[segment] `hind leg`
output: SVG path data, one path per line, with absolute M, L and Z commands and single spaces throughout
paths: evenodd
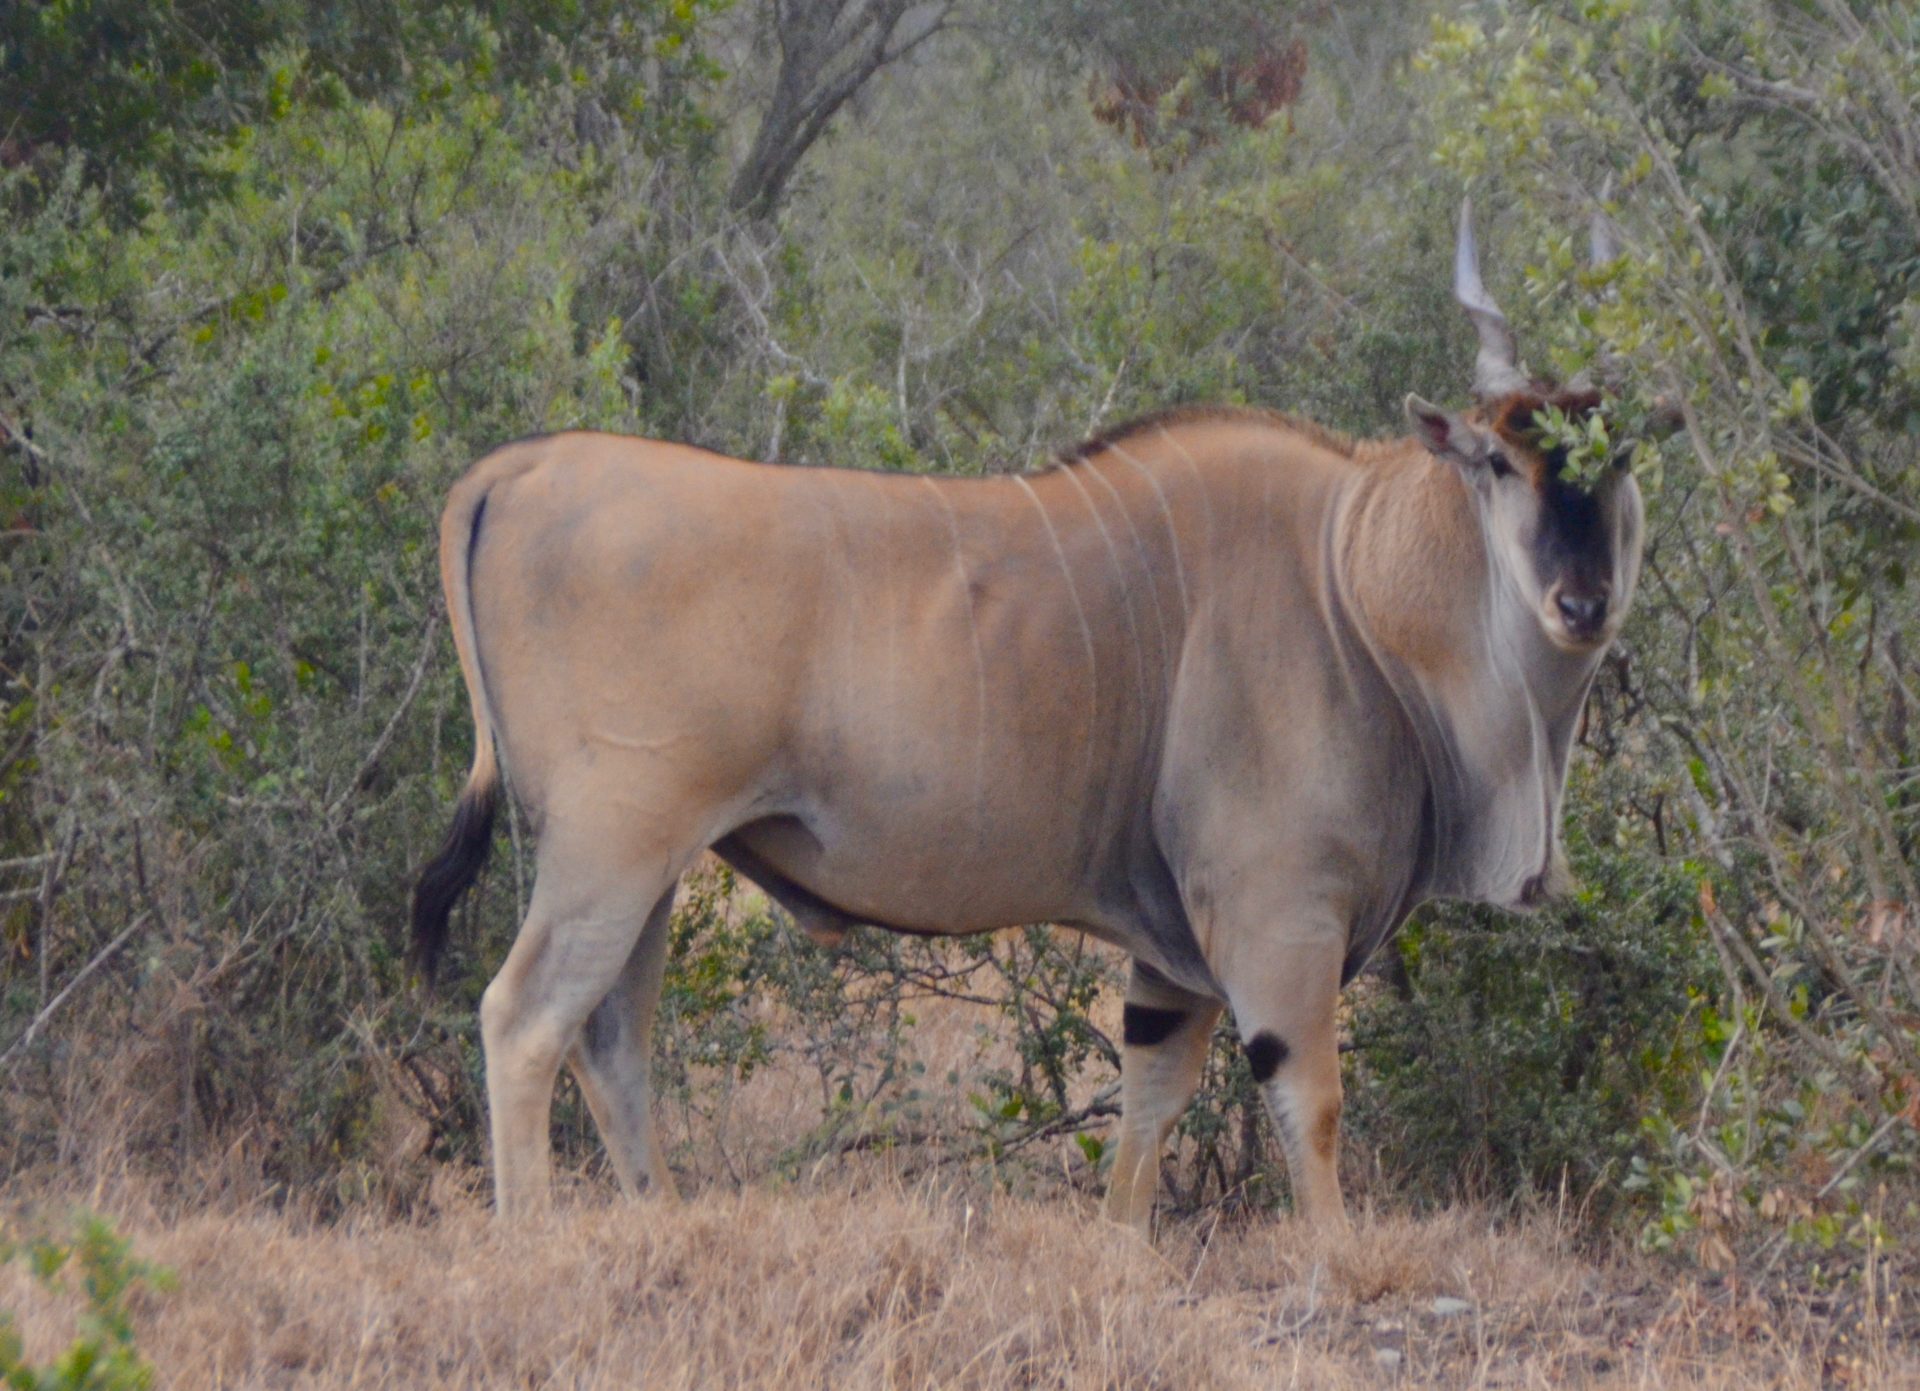
M 616 1177 L 626 1194 L 637 1197 L 643 1190 L 671 1199 L 675 1192 L 651 1111 L 651 1032 L 661 990 L 670 936 L 669 918 L 675 892 L 671 888 L 653 907 L 615 986 L 592 1011 L 568 1060 L 605 1144 Z
M 543 835 L 533 900 L 508 958 L 482 997 L 481 1012 L 498 1215 L 513 1217 L 545 1208 L 550 1200 L 550 1115 L 553 1089 L 561 1063 L 579 1040 L 590 1015 L 620 984 L 637 953 L 645 927 L 699 847 L 692 836 L 678 849 L 665 837 L 620 840 L 612 828 L 555 825 Z M 615 1128 L 627 1144 L 634 1128 Z
M 1160 1157 L 1171 1129 L 1188 1105 L 1201 1077 L 1213 1028 L 1221 1012 L 1220 1004 L 1177 988 L 1155 972 L 1135 962 L 1123 1012 L 1122 1103 L 1118 1141 L 1105 1202 L 1106 1217 L 1146 1234 L 1149 1230 L 1158 1181 Z

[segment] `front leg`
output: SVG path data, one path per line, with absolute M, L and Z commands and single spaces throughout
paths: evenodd
M 1345 928 L 1329 919 L 1283 917 L 1266 933 L 1252 919 L 1233 926 L 1240 933 L 1215 969 L 1228 995 L 1254 1080 L 1261 1087 L 1285 1152 L 1296 1212 L 1312 1226 L 1342 1230 L 1349 1226 L 1336 1168 L 1342 1095 L 1336 1028 L 1336 1009 L 1347 942 Z

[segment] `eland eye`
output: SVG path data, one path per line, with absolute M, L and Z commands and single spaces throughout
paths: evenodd
M 1514 475 L 1514 470 L 1509 460 L 1502 451 L 1495 449 L 1489 454 L 1489 463 L 1495 478 L 1502 478 Z

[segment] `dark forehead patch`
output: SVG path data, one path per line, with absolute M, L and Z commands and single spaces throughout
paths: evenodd
M 1496 402 L 1488 414 L 1493 430 L 1526 467 L 1525 472 L 1551 505 L 1557 500 L 1550 495 L 1560 483 L 1567 464 L 1566 451 L 1559 447 L 1543 451 L 1537 415 L 1550 408 L 1578 421 L 1598 409 L 1603 399 L 1600 391 L 1559 389 L 1548 391 L 1523 391 L 1510 394 Z
M 1558 389 L 1550 392 L 1523 391 L 1510 394 L 1496 402 L 1490 416 L 1496 430 L 1518 442 L 1525 442 L 1537 436 L 1535 416 L 1545 409 L 1553 408 L 1571 418 L 1581 418 L 1600 408 L 1604 397 L 1599 391 Z
M 1547 405 L 1546 398 L 1532 393 L 1516 393 L 1505 398 L 1497 404 L 1492 420 L 1494 430 L 1508 442 L 1530 448 L 1537 432 L 1533 418 Z

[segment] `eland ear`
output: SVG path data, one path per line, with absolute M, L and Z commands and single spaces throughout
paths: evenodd
M 1476 462 L 1480 452 L 1480 443 L 1477 435 L 1459 414 L 1447 411 L 1415 394 L 1409 394 L 1403 403 L 1406 415 L 1416 437 L 1427 450 L 1436 456 L 1462 466 Z

